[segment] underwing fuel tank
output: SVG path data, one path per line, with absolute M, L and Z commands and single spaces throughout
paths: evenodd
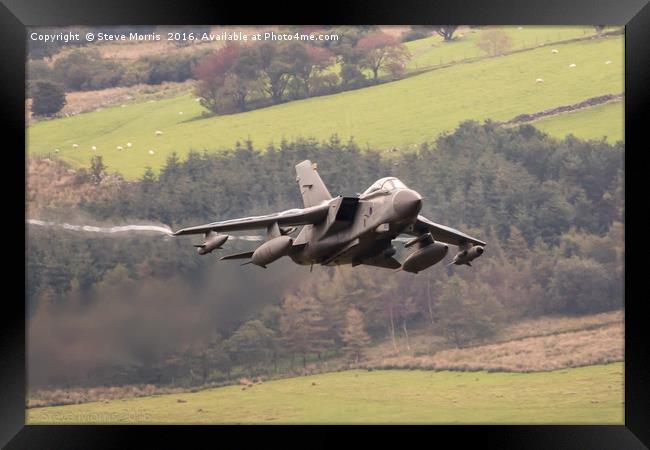
M 195 245 L 197 247 L 197 251 L 199 255 L 204 255 L 212 252 L 213 250 L 218 249 L 226 242 L 229 236 L 226 234 L 219 234 L 213 231 L 209 231 L 206 235 L 205 241 L 201 244 Z
M 441 261 L 446 255 L 448 251 L 448 246 L 438 242 L 434 242 L 420 248 L 410 255 L 407 258 L 402 265 L 402 270 L 413 273 L 417 273 Z
M 261 267 L 266 268 L 266 265 L 271 263 L 284 256 L 288 255 L 290 249 L 293 244 L 293 240 L 290 236 L 282 235 L 269 240 L 256 249 L 253 254 L 251 260 L 252 263 Z

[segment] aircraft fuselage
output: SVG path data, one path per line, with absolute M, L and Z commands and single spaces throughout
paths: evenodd
M 295 240 L 289 255 L 294 262 L 304 265 L 319 264 L 330 265 L 351 264 L 355 265 L 360 264 L 365 260 L 381 254 L 392 256 L 396 251 L 390 242 L 413 224 L 421 208 L 421 196 L 415 191 L 404 187 L 391 190 L 379 190 L 357 197 L 337 197 L 328 201 L 330 208 L 328 219 L 317 225 L 305 225 Z

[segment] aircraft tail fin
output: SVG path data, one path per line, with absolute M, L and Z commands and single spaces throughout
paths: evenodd
M 331 199 L 332 197 L 316 170 L 316 166 L 308 160 L 305 160 L 295 166 L 296 170 L 297 180 L 303 200 L 304 207 L 310 207 L 320 204 L 322 201 Z

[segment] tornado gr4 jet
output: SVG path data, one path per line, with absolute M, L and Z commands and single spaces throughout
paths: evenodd
M 204 242 L 196 245 L 199 255 L 208 254 L 225 244 L 231 232 L 266 228 L 266 241 L 253 251 L 225 256 L 219 259 L 245 259 L 257 266 L 264 267 L 284 256 L 288 256 L 296 263 L 302 265 L 319 264 L 329 266 L 346 264 L 374 266 L 417 273 L 441 261 L 447 255 L 449 244 L 459 248 L 450 264 L 470 266 L 471 261 L 483 254 L 486 243 L 453 228 L 433 222 L 419 214 L 422 204 L 422 197 L 395 177 L 380 178 L 361 195 L 332 197 L 316 170 L 316 166 L 307 160 L 296 165 L 297 182 L 302 196 L 304 207 L 266 215 L 221 221 L 182 229 L 172 234 L 176 236 L 204 234 Z M 401 264 L 394 256 L 396 251 L 392 241 L 402 234 L 410 235 L 411 239 L 405 243 L 404 248 L 417 247 Z

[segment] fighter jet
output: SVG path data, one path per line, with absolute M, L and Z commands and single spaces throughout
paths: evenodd
M 327 266 L 349 264 L 353 266 L 366 265 L 417 273 L 441 261 L 447 255 L 449 244 L 459 249 L 450 264 L 471 266 L 470 262 L 483 254 L 486 243 L 448 226 L 435 223 L 419 214 L 422 206 L 422 196 L 395 177 L 380 178 L 360 195 L 332 197 L 311 161 L 305 160 L 295 166 L 298 184 L 304 207 L 266 215 L 227 220 L 177 230 L 173 236 L 204 234 L 204 242 L 196 245 L 199 255 L 207 255 L 227 242 L 230 232 L 259 229 L 266 229 L 266 241 L 253 251 L 223 256 L 220 260 L 245 259 L 248 264 L 264 267 L 284 256 L 289 256 L 296 264 L 312 266 L 316 264 Z M 397 250 L 392 242 L 402 234 L 411 236 L 404 248 L 417 247 L 401 264 L 394 256 Z

